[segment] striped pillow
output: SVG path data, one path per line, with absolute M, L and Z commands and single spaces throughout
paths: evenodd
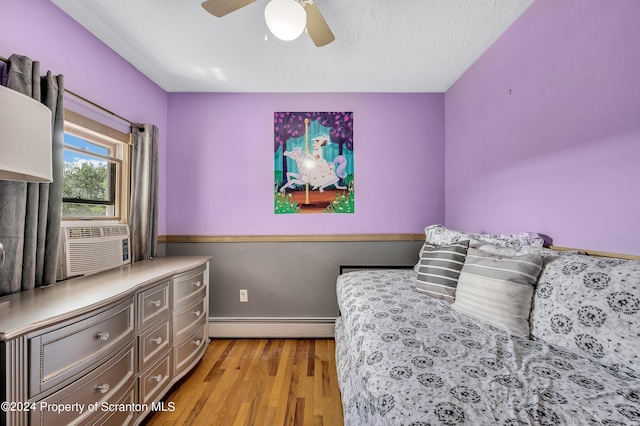
M 473 248 L 468 250 L 465 263 L 460 274 L 455 303 L 451 304 L 454 310 L 475 318 L 485 323 L 520 337 L 529 337 L 529 318 L 534 288 L 542 268 L 543 256 L 536 254 L 530 254 L 510 257 L 492 255 Z
M 435 297 L 441 298 L 452 303 L 455 298 L 456 286 L 458 281 L 458 277 L 463 266 L 465 257 L 469 243 L 469 241 L 461 241 L 451 245 L 445 246 L 436 246 L 429 243 L 425 243 L 420 252 L 420 260 L 417 266 L 417 278 L 416 289 Z

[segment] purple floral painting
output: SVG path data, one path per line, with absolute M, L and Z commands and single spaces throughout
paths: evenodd
M 274 213 L 279 214 L 310 213 L 354 213 L 354 176 L 353 157 L 354 135 L 353 112 L 274 112 Z

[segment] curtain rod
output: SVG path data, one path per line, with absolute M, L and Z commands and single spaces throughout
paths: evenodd
M 65 88 L 64 92 L 69 94 L 109 114 L 115 117 L 128 123 L 133 126 L 138 126 L 138 124 L 130 120 L 125 118 L 114 112 L 76 93 Z M 6 58 L 0 55 L 0 61 L 7 63 L 10 61 Z

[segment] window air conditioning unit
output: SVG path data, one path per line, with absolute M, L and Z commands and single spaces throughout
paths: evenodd
M 57 280 L 62 280 L 75 276 L 91 274 L 131 263 L 129 227 L 124 224 L 113 224 L 111 225 L 98 225 L 76 226 L 65 225 L 61 226 L 60 246 L 58 252 L 58 259 Z

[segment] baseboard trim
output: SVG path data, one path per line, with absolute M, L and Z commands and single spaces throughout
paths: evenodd
M 334 331 L 335 317 L 330 317 L 312 318 L 304 317 L 296 318 L 264 317 L 210 317 L 208 329 L 210 338 L 329 338 L 334 337 Z

